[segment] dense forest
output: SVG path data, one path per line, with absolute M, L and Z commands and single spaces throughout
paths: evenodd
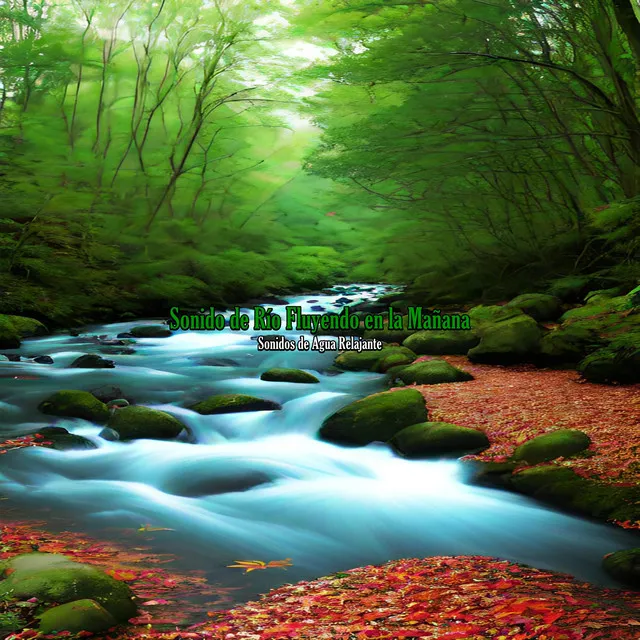
M 421 0 L 405 2 L 366 0 L 197 0 L 183 1 L 5 0 L 0 7 L 0 312 L 30 315 L 58 326 L 81 320 L 164 313 L 170 304 L 193 306 L 239 302 L 261 295 L 317 289 L 338 281 L 408 283 L 429 302 L 499 301 L 517 293 L 588 281 L 592 288 L 636 285 L 639 274 L 640 113 L 639 109 L 640 25 L 634 0 Z

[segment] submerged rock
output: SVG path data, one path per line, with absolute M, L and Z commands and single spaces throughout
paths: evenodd
M 640 590 L 640 548 L 633 548 L 631 549 L 617 551 L 604 557 L 602 564 L 603 569 L 611 576 L 615 579 L 626 585 Z
M 85 599 L 93 600 L 106 610 L 118 622 L 125 622 L 137 613 L 134 594 L 126 584 L 111 577 L 95 566 L 80 564 L 63 555 L 47 553 L 30 553 L 16 556 L 10 559 L 0 562 L 0 574 L 6 576 L 0 582 L 0 596 L 25 599 L 34 597 L 41 601 L 62 604 Z
M 474 347 L 480 342 L 480 338 L 474 330 L 442 330 L 434 331 L 428 330 L 414 333 L 405 339 L 402 344 L 418 354 L 423 355 L 465 355 L 470 349 Z
M 489 440 L 484 432 L 474 429 L 443 422 L 425 422 L 406 427 L 397 433 L 389 442 L 397 452 L 409 458 L 424 458 L 444 456 L 458 456 L 482 451 L 490 446 Z
M 162 440 L 176 438 L 186 426 L 169 413 L 142 406 L 125 406 L 114 411 L 107 423 L 107 427 L 117 433 L 121 441 L 137 439 L 155 439 Z
M 76 633 L 83 631 L 96 632 L 104 631 L 118 624 L 116 619 L 102 606 L 94 600 L 88 599 L 81 599 L 50 608 L 38 616 L 39 620 L 39 632 L 49 634 L 56 632 L 65 631 Z
M 96 445 L 85 437 L 69 433 L 66 429 L 59 427 L 44 427 L 37 432 L 44 436 L 46 441 L 52 444 L 42 446 L 62 451 L 71 450 L 82 450 L 97 449 Z
M 222 394 L 218 395 L 214 395 L 189 407 L 192 410 L 203 415 L 209 415 L 240 412 L 279 410 L 282 408 L 278 403 L 247 395 L 241 394 Z
M 50 396 L 38 405 L 38 410 L 45 414 L 63 417 L 75 417 L 99 423 L 104 422 L 109 418 L 109 411 L 106 405 L 89 392 L 76 390 L 60 390 Z
M 107 404 L 112 401 L 117 399 L 126 398 L 133 405 L 131 398 L 126 396 L 120 387 L 113 385 L 104 385 L 90 390 L 91 394 L 103 403 Z
M 588 435 L 581 431 L 573 429 L 559 429 L 533 438 L 516 448 L 512 459 L 525 461 L 530 464 L 536 464 L 553 460 L 557 458 L 570 456 L 585 450 L 590 446 L 591 441 Z
M 38 363 L 39 364 L 53 364 L 54 362 L 53 358 L 51 356 L 45 355 L 39 355 L 32 358 L 34 362 Z
M 401 380 L 406 384 L 436 384 L 468 381 L 473 379 L 473 376 L 469 373 L 453 366 L 444 360 L 438 359 L 422 361 L 411 364 L 395 374 Z
M 375 441 L 387 442 L 399 431 L 410 425 L 426 421 L 428 416 L 424 398 L 418 390 L 403 390 L 375 394 L 350 404 L 325 419 L 319 432 L 322 439 L 344 444 L 365 445 Z
M 261 374 L 260 379 L 265 381 L 280 382 L 303 383 L 320 383 L 319 379 L 315 376 L 309 373 L 299 369 L 273 368 L 266 371 Z
M 111 360 L 105 359 L 96 354 L 86 354 L 81 356 L 72 362 L 69 366 L 69 368 L 83 368 L 94 369 L 115 368 L 115 363 Z

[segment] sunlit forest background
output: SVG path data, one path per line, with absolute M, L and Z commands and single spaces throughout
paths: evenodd
M 0 5 L 0 312 L 32 315 L 58 325 L 83 319 L 164 313 L 169 305 L 225 305 L 263 295 L 314 290 L 337 282 L 362 281 L 408 284 L 428 302 L 455 303 L 490 301 L 581 277 L 634 287 L 640 275 L 638 256 L 640 231 L 640 115 L 638 110 L 640 30 L 635 0 L 226 0 L 1 0 Z

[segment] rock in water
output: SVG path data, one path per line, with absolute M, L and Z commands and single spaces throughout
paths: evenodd
M 40 364 L 53 364 L 54 362 L 53 358 L 47 355 L 38 355 L 33 358 L 33 361 Z
M 352 403 L 325 419 L 319 433 L 322 439 L 343 444 L 364 445 L 377 441 L 386 442 L 402 429 L 410 425 L 426 421 L 428 416 L 423 396 L 416 390 L 401 390 L 378 393 Z
M 117 433 L 121 441 L 137 439 L 175 439 L 185 427 L 177 418 L 165 412 L 142 406 L 126 406 L 114 411 L 107 423 L 107 427 Z
M 110 368 L 116 367 L 114 361 L 105 359 L 96 354 L 86 354 L 81 356 L 72 362 L 69 366 L 71 368 L 87 368 L 91 369 Z
M 273 368 L 261 374 L 260 379 L 265 381 L 299 383 L 320 383 L 319 379 L 315 376 L 299 369 Z
M 192 410 L 203 415 L 211 415 L 229 413 L 255 411 L 280 410 L 282 406 L 275 402 L 247 395 L 239 394 L 221 394 L 219 395 L 214 395 L 189 407 Z
M 138 338 L 164 338 L 169 337 L 173 334 L 166 326 L 160 325 L 141 325 L 132 328 L 128 333 L 133 337 Z
M 85 391 L 73 390 L 62 390 L 55 393 L 42 402 L 38 405 L 38 410 L 48 415 L 53 415 L 63 417 L 75 417 L 99 423 L 104 422 L 109 418 L 109 411 L 107 406 L 90 393 Z

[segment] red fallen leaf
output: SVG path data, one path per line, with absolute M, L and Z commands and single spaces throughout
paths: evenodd
M 158 599 L 156 600 L 150 600 L 142 603 L 142 606 L 152 606 L 169 604 L 171 602 L 170 601 L 162 599 Z
M 332 217 L 337 215 L 337 212 L 333 211 L 331 212 L 329 212 L 325 215 L 328 217 Z
M 137 575 L 135 572 L 131 571 L 116 569 L 110 569 L 104 572 L 117 580 L 124 581 L 131 581 L 136 579 Z

